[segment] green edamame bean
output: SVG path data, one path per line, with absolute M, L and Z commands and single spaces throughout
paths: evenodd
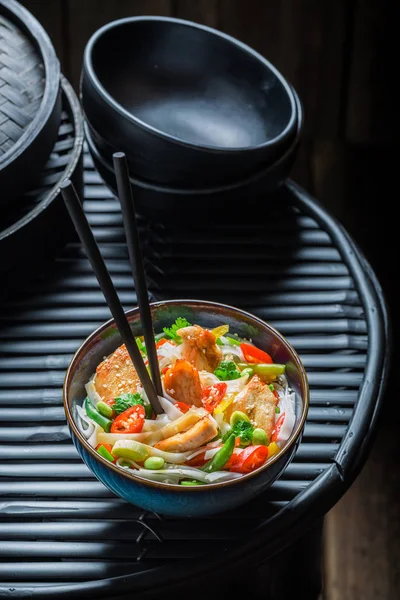
M 247 416 L 246 414 L 241 411 L 234 411 L 231 416 L 230 419 L 230 424 L 232 428 L 236 423 L 240 421 L 244 421 L 249 422 L 250 420 Z
M 165 460 L 161 457 L 152 456 L 152 457 L 147 458 L 144 463 L 144 466 L 146 469 L 155 470 L 163 469 L 165 465 Z
M 252 444 L 255 445 L 263 445 L 267 446 L 268 444 L 268 437 L 266 433 L 263 429 L 259 428 L 256 428 L 253 433 L 252 440 Z

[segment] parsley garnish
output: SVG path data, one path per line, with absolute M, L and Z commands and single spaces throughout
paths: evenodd
M 240 437 L 241 445 L 247 445 L 251 443 L 254 430 L 254 428 L 251 422 L 242 420 L 234 424 L 232 428 L 225 433 L 222 439 L 222 443 L 226 441 L 232 433 L 237 437 Z
M 114 404 L 111 406 L 116 413 L 118 415 L 134 405 L 140 404 L 144 406 L 146 413 L 146 418 L 151 418 L 152 409 L 150 404 L 146 404 L 139 393 L 131 394 L 133 393 L 125 393 L 114 399 Z
M 177 333 L 178 330 L 182 328 L 187 327 L 191 325 L 185 318 L 178 317 L 175 322 L 170 328 L 164 327 L 163 330 L 166 336 L 170 339 L 174 340 L 178 344 L 182 342 L 181 337 Z
M 225 381 L 237 379 L 241 377 L 241 373 L 238 370 L 235 363 L 232 361 L 222 361 L 214 372 L 214 376 L 215 374 L 221 381 Z

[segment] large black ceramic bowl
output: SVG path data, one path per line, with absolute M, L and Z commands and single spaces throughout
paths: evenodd
M 222 323 L 229 324 L 231 331 L 243 337 L 251 338 L 256 345 L 272 354 L 276 362 L 286 363 L 286 374 L 290 386 L 296 394 L 296 419 L 293 431 L 285 446 L 262 467 L 238 480 L 191 487 L 147 481 L 135 475 L 134 471 L 123 471 L 99 455 L 88 443 L 75 424 L 75 406 L 82 403 L 85 397 L 85 385 L 103 358 L 111 353 L 123 342 L 113 320 L 108 321 L 87 338 L 73 358 L 67 371 L 64 386 L 64 406 L 73 441 L 81 457 L 97 478 L 117 495 L 146 510 L 182 517 L 208 515 L 228 510 L 244 503 L 267 489 L 281 473 L 293 457 L 301 438 L 309 404 L 309 388 L 305 370 L 295 350 L 282 335 L 268 324 L 253 316 L 236 308 L 216 303 L 191 300 L 174 300 L 156 303 L 151 306 L 153 324 L 156 331 L 161 331 L 164 326 L 169 326 L 179 316 L 187 318 L 191 322 L 211 329 Z M 138 308 L 126 312 L 134 335 L 143 335 Z
M 223 185 L 247 176 L 281 156 L 296 134 L 296 105 L 292 89 L 282 76 L 266 59 L 236 39 L 208 27 L 177 19 L 157 17 L 134 17 L 113 22 L 99 29 L 88 42 L 85 50 L 81 86 L 82 103 L 86 118 L 96 132 L 113 146 L 126 153 L 131 173 L 140 179 L 173 187 L 201 187 Z
M 303 120 L 302 107 L 299 98 L 295 94 L 298 118 L 297 134 L 292 143 L 280 159 L 271 165 L 251 176 L 226 186 L 199 188 L 175 188 L 154 184 L 131 175 L 131 183 L 135 198 L 136 207 L 139 213 L 149 218 L 175 222 L 195 218 L 197 222 L 206 222 L 211 218 L 223 217 L 227 212 L 246 210 L 252 205 L 256 210 L 261 197 L 265 200 L 267 194 L 280 186 L 288 176 L 295 160 L 300 139 Z M 115 193 L 116 185 L 113 165 L 105 156 L 97 137 L 92 137 L 97 134 L 90 130 L 88 123 L 85 123 L 85 134 L 89 149 L 96 168 L 107 186 Z

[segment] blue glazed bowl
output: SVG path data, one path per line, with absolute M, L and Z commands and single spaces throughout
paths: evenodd
M 177 517 L 198 517 L 218 513 L 241 505 L 267 489 L 283 471 L 295 453 L 302 436 L 309 404 L 309 388 L 305 370 L 296 352 L 283 336 L 268 324 L 244 311 L 218 303 L 192 300 L 173 300 L 151 304 L 151 310 L 154 327 L 156 332 L 175 321 L 178 316 L 185 317 L 188 321 L 211 329 L 221 324 L 229 324 L 230 331 L 242 337 L 251 338 L 256 345 L 272 354 L 276 362 L 286 364 L 286 374 L 290 385 L 296 395 L 296 420 L 294 429 L 285 446 L 262 467 L 238 480 L 190 487 L 147 481 L 135 475 L 134 471 L 123 471 L 99 455 L 88 443 L 77 427 L 74 417 L 76 404 L 82 404 L 85 397 L 85 384 L 90 378 L 99 363 L 122 343 L 120 335 L 113 320 L 106 322 L 88 337 L 75 354 L 66 373 L 63 392 L 64 407 L 73 442 L 84 462 L 99 480 L 118 496 L 143 509 Z M 126 313 L 135 337 L 142 334 L 140 318 L 138 309 L 132 309 Z

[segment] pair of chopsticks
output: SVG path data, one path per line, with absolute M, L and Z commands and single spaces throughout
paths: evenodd
M 83 209 L 82 204 L 74 187 L 70 180 L 66 180 L 60 185 L 62 195 L 67 208 L 111 312 L 121 336 L 122 340 L 125 345 L 155 414 L 161 414 L 163 410 L 158 397 L 163 394 L 147 289 L 134 204 L 125 154 L 118 152 L 113 155 L 113 159 L 119 200 L 121 205 L 125 232 L 142 325 L 149 364 L 152 378 L 150 377 L 122 306 Z

